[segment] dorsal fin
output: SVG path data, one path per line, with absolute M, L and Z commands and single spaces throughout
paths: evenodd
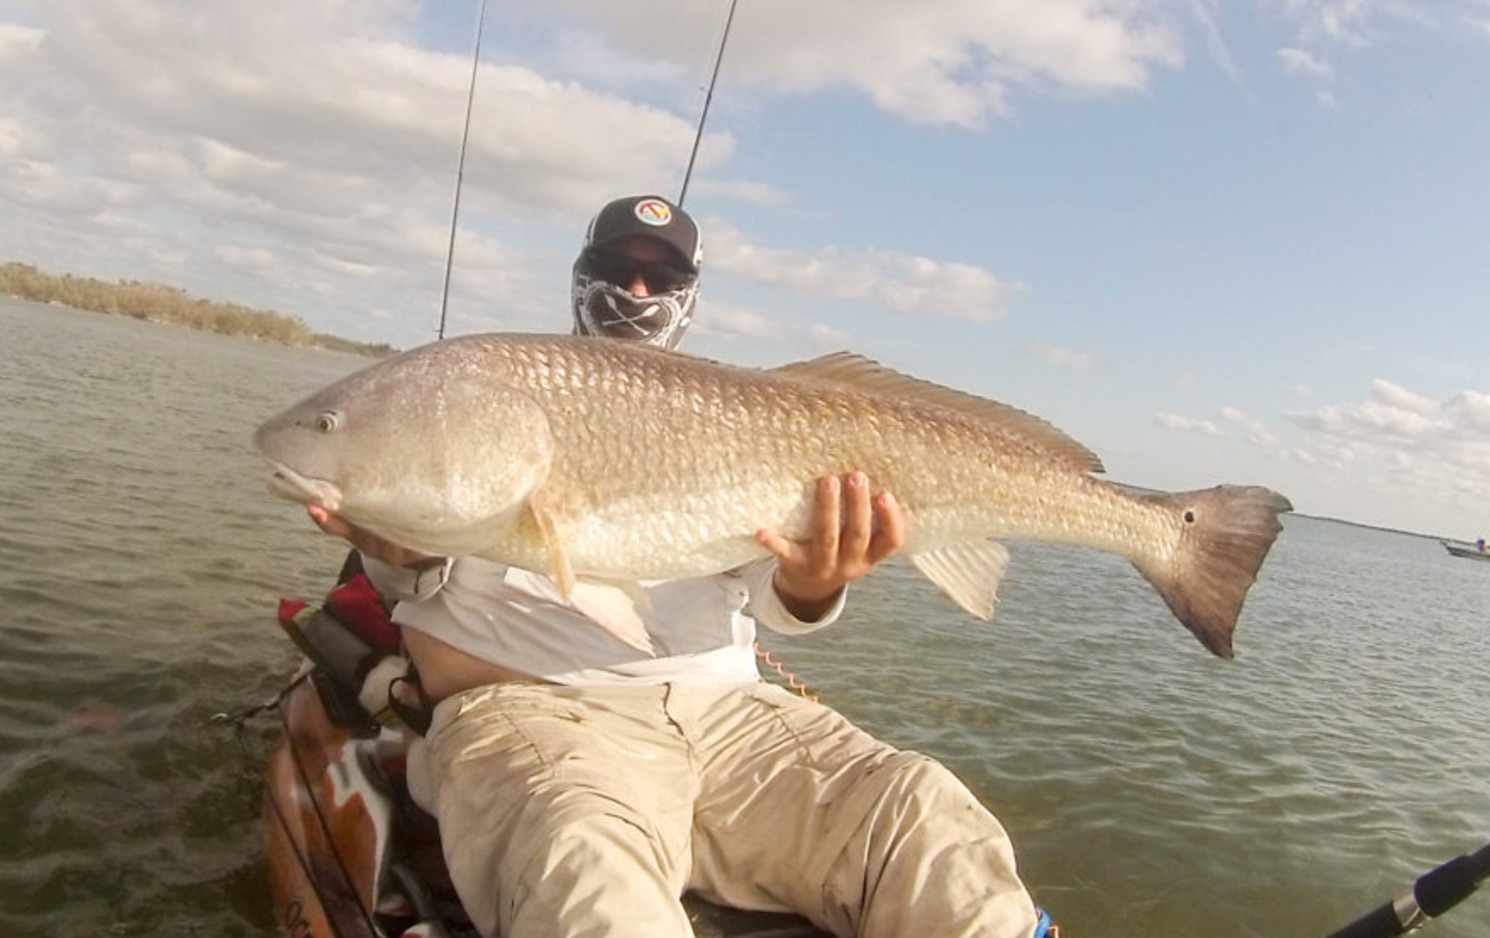
M 840 351 L 809 360 L 784 364 L 769 370 L 780 375 L 835 383 L 863 391 L 926 401 L 1016 430 L 1079 470 L 1097 473 L 1104 471 L 1100 458 L 1090 450 L 1047 421 L 1014 407 L 907 375 L 855 353 Z

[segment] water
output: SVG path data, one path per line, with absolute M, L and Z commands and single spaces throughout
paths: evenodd
M 1035 896 L 1079 938 L 1319 936 L 1403 890 L 1422 871 L 1490 840 L 1490 713 L 1484 682 L 1490 658 L 1490 565 L 1452 559 L 1430 539 L 1291 516 L 1242 617 L 1235 662 L 1211 659 L 1122 560 L 1086 552 L 1018 543 L 995 623 L 966 618 L 905 566 L 889 566 L 856 588 L 847 619 L 825 633 L 768 644 L 826 700 L 889 740 L 936 754 L 962 775 L 1009 826 Z M 7 935 L 272 935 L 259 841 L 259 765 L 274 735 L 272 718 L 252 725 L 246 755 L 210 715 L 270 698 L 297 661 L 272 619 L 279 595 L 319 595 L 343 555 L 290 505 L 271 499 L 246 437 L 264 416 L 363 361 L 5 300 L 0 304 L 0 785 L 0 931 Z M 1423 931 L 1444 938 L 1490 935 L 1490 889 Z

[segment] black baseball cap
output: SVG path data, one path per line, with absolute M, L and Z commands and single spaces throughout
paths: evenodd
M 585 241 L 585 251 L 600 248 L 629 236 L 644 236 L 659 240 L 673 247 L 692 273 L 697 274 L 702 261 L 701 237 L 696 223 L 682 208 L 658 195 L 641 195 L 617 199 L 604 206 L 591 222 Z

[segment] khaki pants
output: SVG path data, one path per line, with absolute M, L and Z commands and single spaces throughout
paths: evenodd
M 507 684 L 471 690 L 440 703 L 427 739 L 430 790 L 452 876 L 467 910 L 484 935 L 508 938 L 582 938 L 586 936 L 684 938 L 693 934 L 678 898 L 687 888 L 734 907 L 797 912 L 835 935 L 868 938 L 1029 938 L 1036 922 L 1033 904 L 1017 877 L 1012 847 L 1000 824 L 949 771 L 929 758 L 882 744 L 827 707 L 801 699 L 769 683 L 720 687 L 653 686 L 591 687 Z

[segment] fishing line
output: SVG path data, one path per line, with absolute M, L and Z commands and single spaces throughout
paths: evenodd
M 310 676 L 307 669 L 298 675 L 272 698 L 262 703 L 245 708 L 237 713 L 219 712 L 211 716 L 207 722 L 214 724 L 231 724 L 244 763 L 243 772 L 244 777 L 257 777 L 255 754 L 250 752 L 247 737 L 247 722 L 259 715 L 279 708 L 284 699 Z
M 478 72 L 487 1 L 481 0 L 479 11 L 462 137 L 459 152 L 450 231 L 441 300 L 441 307 L 437 338 L 442 340 L 445 336 L 449 295 L 463 178 Z
M 704 129 L 705 123 L 718 77 L 737 3 L 737 0 L 731 0 L 725 26 L 721 38 L 697 128 L 696 133 L 677 204 L 681 208 L 684 203 Z

